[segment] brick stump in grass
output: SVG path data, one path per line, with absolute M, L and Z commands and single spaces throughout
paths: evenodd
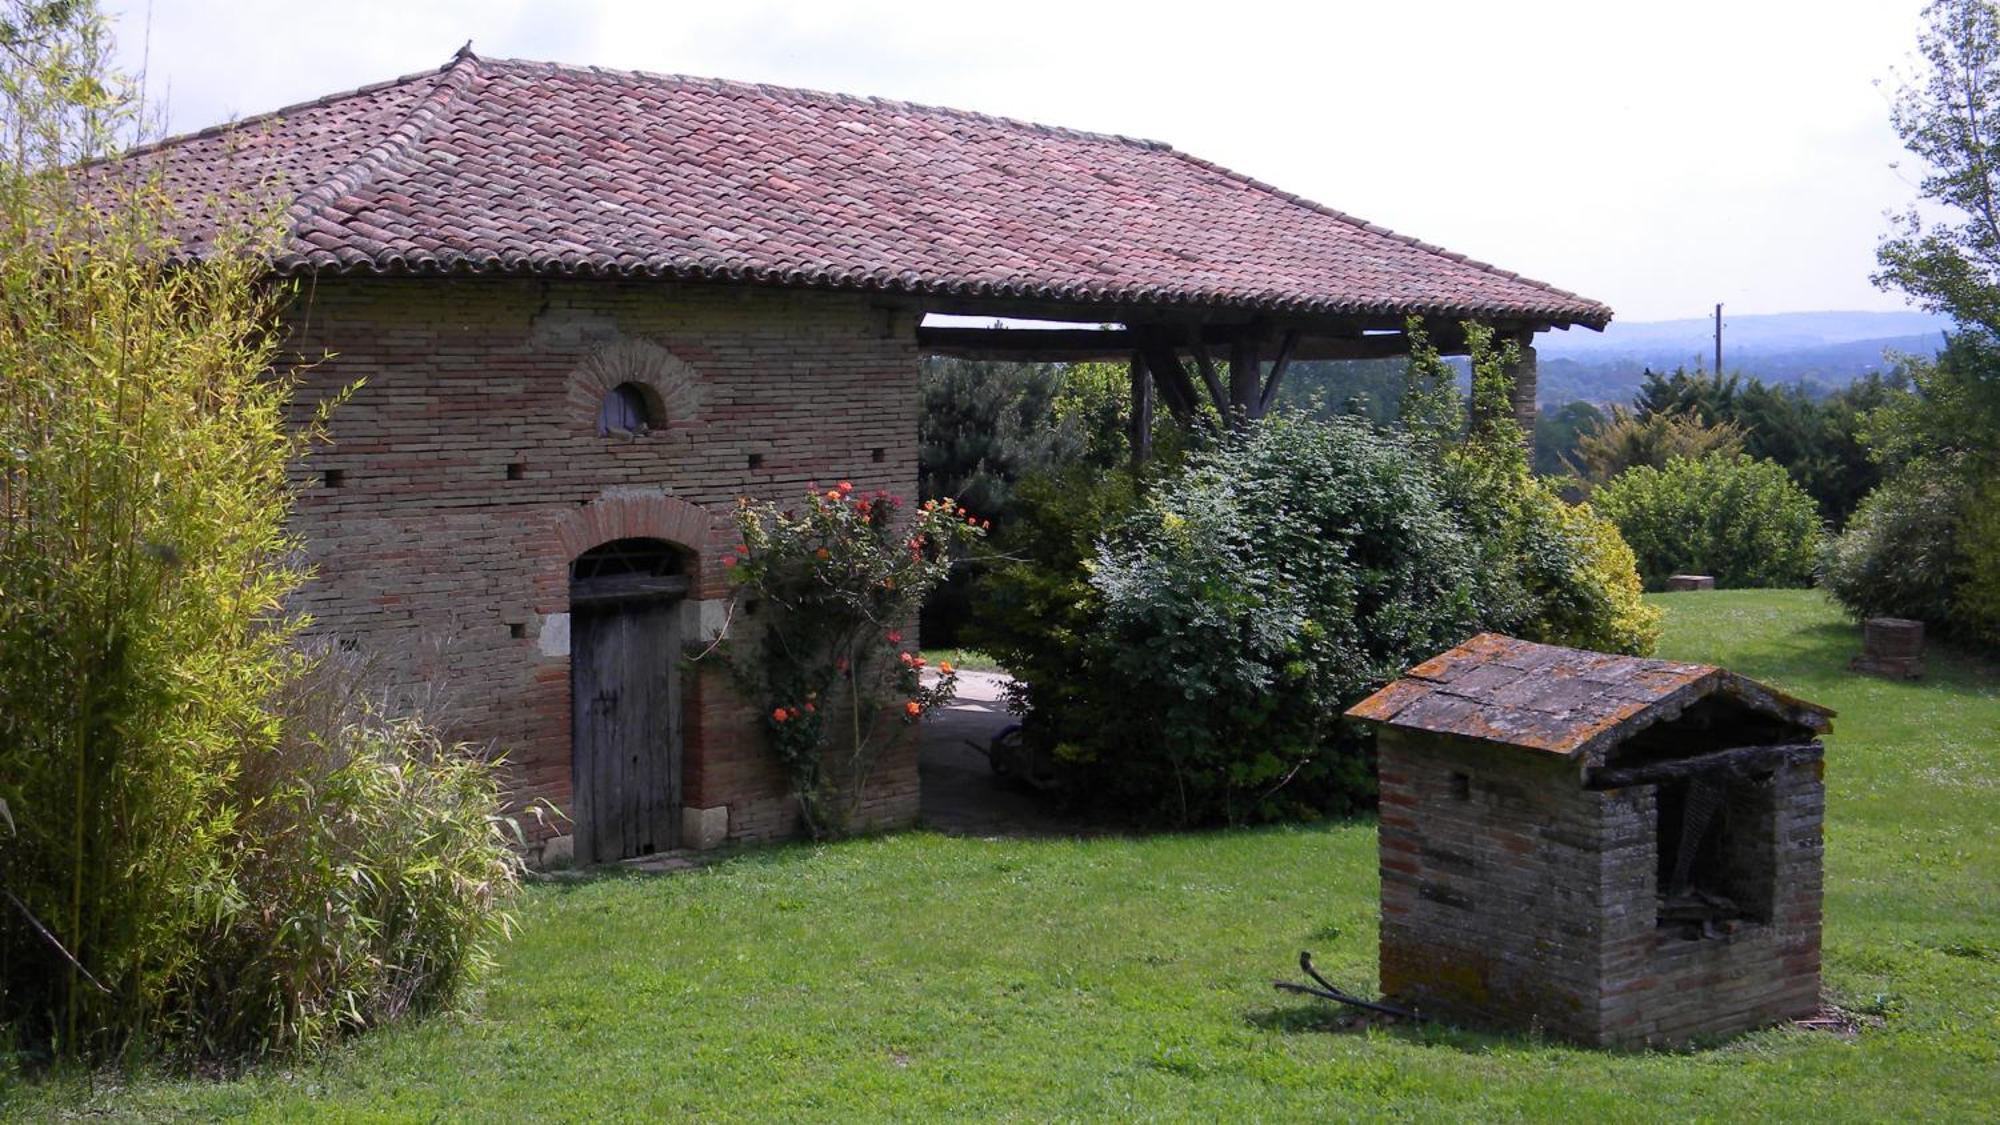
M 1850 669 L 1887 678 L 1914 679 L 1923 675 L 1924 626 L 1921 621 L 1887 617 L 1869 618 L 1864 625 L 1864 651 L 1850 662 Z

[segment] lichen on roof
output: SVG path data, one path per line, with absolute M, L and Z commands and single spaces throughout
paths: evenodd
M 1719 696 L 1745 710 L 1795 726 L 1804 738 L 1830 729 L 1831 710 L 1795 698 L 1730 671 L 1713 666 L 1608 654 L 1535 643 L 1486 632 L 1421 664 L 1347 711 L 1348 718 L 1398 729 L 1455 736 L 1576 758 L 1592 753 L 1651 724 L 1676 718 L 1692 703 Z

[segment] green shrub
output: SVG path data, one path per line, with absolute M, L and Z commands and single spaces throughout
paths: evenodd
M 1613 526 L 1587 508 L 1571 507 L 1530 476 L 1504 383 L 1508 354 L 1475 331 L 1474 384 L 1478 405 L 1470 425 L 1443 360 L 1422 347 L 1404 382 L 1402 431 L 1380 434 L 1355 417 L 1323 424 L 1284 414 L 1147 479 L 1077 472 L 1031 480 L 1016 491 L 1016 518 L 997 538 L 999 562 L 980 582 L 976 642 L 1018 677 L 1025 736 L 1054 758 L 1071 795 L 1179 823 L 1335 813 L 1366 803 L 1373 792 L 1366 747 L 1339 719 L 1344 709 L 1409 666 L 1486 628 L 1551 642 L 1627 652 L 1651 651 L 1659 616 L 1642 602 L 1632 556 Z
M 1861 502 L 1842 533 L 1828 542 L 1823 558 L 1821 577 L 1830 594 L 1858 617 L 1895 616 L 1937 622 L 1948 619 L 1953 598 L 1952 563 L 1956 555 L 1956 519 L 1960 504 L 1955 485 L 1950 479 L 1905 472 L 1889 479 Z
M 1508 523 L 1499 533 L 1511 564 L 1489 574 L 1494 579 L 1512 575 L 1519 584 L 1520 598 L 1515 614 L 1489 616 L 1489 627 L 1527 640 L 1600 651 L 1645 655 L 1652 652 L 1660 633 L 1660 611 L 1644 602 L 1634 554 L 1614 524 L 1585 504 L 1570 504 L 1539 480 L 1517 482 Z
M 983 534 L 986 522 L 948 499 L 927 501 L 905 519 L 898 498 L 884 491 L 863 497 L 846 480 L 827 490 L 810 487 L 800 507 L 742 501 L 736 522 L 744 542 L 728 561 L 739 600 L 757 607 L 746 638 L 719 651 L 764 714 L 769 744 L 785 771 L 807 829 L 819 838 L 850 831 L 863 802 L 870 769 L 882 750 L 932 709 L 951 700 L 955 680 L 948 670 L 928 688 L 922 682 L 925 661 L 904 637 L 926 595 L 943 579 L 957 554 Z
M 1476 632 L 1479 619 L 1470 545 L 1419 458 L 1354 418 L 1318 424 L 1280 416 L 1218 449 L 1192 457 L 1185 472 L 1158 487 L 1100 543 L 1090 581 L 1103 603 L 1101 692 L 1118 703 L 1124 721 L 1096 737 L 1119 752 L 1094 747 L 1066 755 L 1087 768 L 1093 789 L 1181 821 L 1240 820 L 1353 808 L 1373 790 L 1368 764 L 1357 743 L 1342 736 L 1344 707 L 1409 665 Z
M 419 716 L 385 714 L 353 658 L 324 654 L 298 659 L 273 705 L 281 733 L 272 744 L 245 744 L 226 787 L 228 879 L 210 888 L 204 904 L 212 920 L 196 934 L 199 950 L 169 991 L 177 1007 L 163 1022 L 172 1042 L 186 1055 L 209 1057 L 317 1047 L 403 1015 L 448 1007 L 490 966 L 492 951 L 511 926 L 505 906 L 517 885 L 520 865 L 509 823 L 498 818 L 501 763 L 474 747 L 452 744 Z
M 1959 580 L 1953 607 L 1952 635 L 1987 646 L 2000 646 L 2000 475 L 1990 475 L 1967 488 L 1958 530 L 1957 575 Z
M 20 32 L 0 66 L 0 110 L 15 141 L 0 162 L 0 463 L 0 791 L 15 830 L 0 848 L 0 882 L 17 898 L 0 921 L 0 1016 L 26 1048 L 75 1056 L 114 1052 L 170 1005 L 170 982 L 203 951 L 190 938 L 206 922 L 204 892 L 227 878 L 227 780 L 239 746 L 269 737 L 264 695 L 282 675 L 287 632 L 270 611 L 296 583 L 285 464 L 304 446 L 283 419 L 292 381 L 266 374 L 276 356 L 275 293 L 260 286 L 264 268 L 246 231 L 224 231 L 209 262 L 169 269 L 158 241 L 164 215 L 149 184 L 102 184 L 96 196 L 81 198 L 63 165 L 105 151 L 130 107 L 106 73 L 110 44 L 89 6 L 11 5 L 0 20 Z
M 135 105 L 108 65 L 112 47 L 93 5 L 14 2 L 0 6 L 0 111 L 12 142 L 0 160 L 0 711 L 0 1020 L 20 1058 L 94 1060 L 153 1046 L 184 1055 L 308 1045 L 453 996 L 503 920 L 493 911 L 510 878 L 488 817 L 496 807 L 490 769 L 445 751 L 422 726 L 329 711 L 314 720 L 280 703 L 305 667 L 290 648 L 297 626 L 280 608 L 302 579 L 287 471 L 318 431 L 286 424 L 294 381 L 278 362 L 281 289 L 268 283 L 268 228 L 224 222 L 200 262 L 174 261 L 158 185 L 94 168 L 90 191 L 79 191 L 77 162 L 112 153 L 130 137 Z
M 1103 694 L 1098 667 L 1101 652 L 1093 643 L 1101 631 L 1102 603 L 1088 572 L 1100 536 L 1138 503 L 1138 484 L 1132 472 L 1072 466 L 1057 472 L 1026 478 L 1015 491 L 1013 518 L 994 532 L 991 558 L 980 562 L 973 593 L 976 610 L 967 627 L 967 642 L 990 655 L 1014 677 L 1014 702 L 1032 739 L 1046 749 L 1115 725 L 1120 701 Z
M 1984 581 L 1967 584 L 1969 560 L 1983 533 L 1990 536 L 1991 515 L 1977 514 L 1967 523 L 1972 492 L 1954 472 L 1912 467 L 1893 475 L 1860 503 L 1843 532 L 1828 543 L 1822 558 L 1821 578 L 1829 593 L 1857 618 L 1896 616 L 1928 622 L 1940 632 L 1972 639 L 1964 627 L 1980 618 L 1987 586 Z M 1963 598 L 1973 612 L 1962 622 L 1958 610 Z
M 1707 573 L 1724 587 L 1799 586 L 1811 584 L 1823 535 L 1817 505 L 1778 464 L 1739 455 L 1672 459 L 1662 469 L 1639 465 L 1615 477 L 1592 495 L 1595 509 L 1614 522 L 1636 556 L 1639 572 L 1647 585 L 1658 588 L 1671 573 Z

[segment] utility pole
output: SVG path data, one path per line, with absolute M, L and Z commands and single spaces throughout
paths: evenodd
M 1723 329 L 1722 312 L 1723 304 L 1718 302 L 1715 306 L 1714 319 L 1714 366 L 1713 373 L 1719 380 L 1722 373 L 1723 353 L 1722 337 Z

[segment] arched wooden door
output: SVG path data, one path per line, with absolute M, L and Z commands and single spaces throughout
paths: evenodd
M 572 811 L 576 859 L 583 863 L 600 863 L 667 850 L 678 844 L 681 797 L 680 602 L 689 587 L 677 552 L 663 540 L 619 540 L 584 553 L 571 566 Z

